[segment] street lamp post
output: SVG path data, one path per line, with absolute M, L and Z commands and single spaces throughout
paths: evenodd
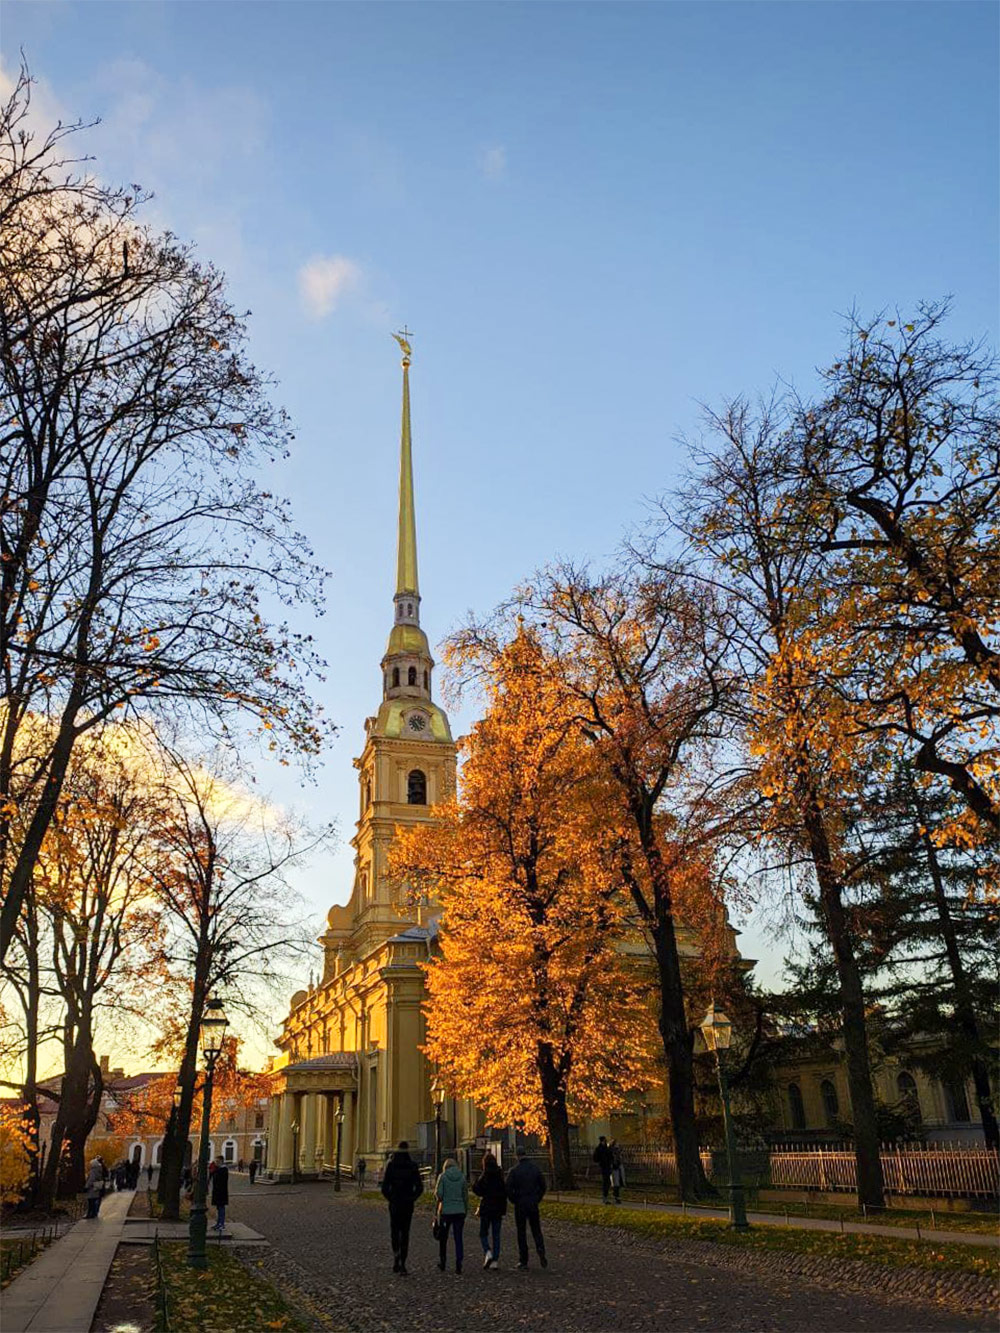
M 343 1126 L 345 1118 L 343 1097 L 341 1093 L 338 1104 L 338 1108 L 335 1114 L 336 1128 L 335 1180 L 334 1185 L 335 1191 L 341 1191 L 341 1159 Z
M 207 1238 L 207 1201 L 209 1144 L 211 1104 L 215 1064 L 223 1048 L 224 1035 L 228 1024 L 221 1001 L 211 997 L 206 1003 L 200 1027 L 199 1037 L 205 1063 L 206 1075 L 203 1092 L 202 1121 L 197 1175 L 194 1196 L 190 1215 L 188 1265 L 198 1269 L 206 1269 L 208 1265 L 206 1244 Z
M 443 1084 L 435 1077 L 431 1084 L 431 1093 L 435 1107 L 435 1174 L 439 1175 L 442 1168 L 441 1141 L 441 1115 L 445 1092 Z
M 298 1139 L 300 1126 L 298 1119 L 293 1119 L 290 1126 L 290 1130 L 292 1135 L 292 1168 L 291 1183 L 295 1184 L 297 1180 L 298 1154 Z
M 731 1114 L 728 1085 L 722 1056 L 722 1052 L 730 1047 L 732 1032 L 732 1023 L 723 1012 L 715 1010 L 714 1001 L 699 1026 L 707 1048 L 715 1054 L 716 1068 L 722 1105 L 726 1153 L 731 1193 L 731 1220 L 733 1228 L 739 1232 L 751 1229 L 746 1214 L 743 1186 L 739 1166 L 737 1149 Z

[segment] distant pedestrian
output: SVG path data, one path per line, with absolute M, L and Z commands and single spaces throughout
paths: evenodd
M 357 1163 L 356 1171 L 357 1175 L 358 1193 L 363 1193 L 365 1179 L 367 1168 L 367 1164 L 364 1157 L 359 1157 Z
M 616 1140 L 612 1139 L 609 1144 L 611 1159 L 611 1185 L 615 1204 L 620 1206 L 621 1202 L 620 1192 L 625 1182 L 624 1168 L 621 1150 Z
M 213 1228 L 221 1233 L 224 1229 L 226 1210 L 229 1200 L 229 1192 L 228 1188 L 229 1172 L 223 1157 L 219 1155 L 215 1162 L 215 1169 L 211 1178 L 211 1205 L 217 1208 L 217 1221 Z
M 484 1256 L 483 1269 L 497 1269 L 499 1265 L 502 1221 L 507 1211 L 507 1197 L 505 1179 L 493 1153 L 487 1152 L 482 1160 L 482 1172 L 472 1186 L 473 1191 L 480 1199 L 478 1214 L 480 1221 L 480 1238 Z
M 423 1193 L 423 1183 L 418 1168 L 409 1155 L 408 1141 L 402 1140 L 384 1170 L 380 1189 L 389 1204 L 390 1236 L 394 1258 L 393 1272 L 407 1276 L 406 1260 L 408 1255 L 409 1239 L 415 1200 Z
M 151 1188 L 151 1185 L 154 1169 L 151 1161 L 146 1166 L 147 1182 L 147 1188 Z
M 508 1198 L 514 1205 L 515 1220 L 519 1257 L 518 1269 L 527 1269 L 528 1263 L 527 1227 L 530 1227 L 540 1264 L 543 1268 L 547 1267 L 544 1239 L 541 1228 L 539 1207 L 546 1190 L 546 1182 L 540 1169 L 527 1158 L 525 1149 L 520 1146 L 516 1149 L 517 1163 L 507 1176 L 506 1186 Z
M 239 1173 L 244 1173 L 244 1159 L 240 1158 L 238 1161 L 237 1169 Z
M 446 1267 L 448 1232 L 454 1236 L 455 1256 L 455 1272 L 461 1274 L 464 1254 L 464 1224 L 468 1209 L 468 1185 L 465 1177 L 454 1158 L 447 1158 L 436 1185 L 437 1214 L 440 1225 L 439 1252 L 439 1270 L 444 1271 Z
M 248 1170 L 250 1185 L 254 1184 L 256 1175 L 258 1170 L 258 1163 L 256 1159 L 252 1159 L 249 1164 Z
M 612 1152 L 605 1135 L 601 1135 L 596 1149 L 593 1154 L 593 1160 L 599 1167 L 601 1179 L 603 1203 L 608 1205 L 611 1184 L 612 1168 Z
M 86 1219 L 91 1220 L 97 1219 L 104 1188 L 104 1167 L 101 1157 L 97 1156 L 92 1161 L 85 1184 L 85 1194 L 87 1201 Z

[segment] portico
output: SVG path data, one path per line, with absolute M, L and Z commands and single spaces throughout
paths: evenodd
M 270 1111 L 271 1141 L 267 1173 L 279 1180 L 318 1178 L 324 1167 L 334 1167 L 336 1150 L 336 1113 L 342 1108 L 344 1115 L 343 1144 L 352 1144 L 358 1094 L 357 1055 L 351 1051 L 337 1051 L 286 1065 L 276 1071 L 276 1091 L 272 1094 Z

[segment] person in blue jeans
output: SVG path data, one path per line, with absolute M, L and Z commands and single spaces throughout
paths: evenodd
M 482 1172 L 472 1186 L 473 1191 L 480 1199 L 478 1213 L 480 1220 L 480 1238 L 484 1254 L 483 1269 L 497 1269 L 499 1264 L 502 1222 L 507 1210 L 507 1197 L 504 1177 L 495 1157 L 491 1152 L 486 1152 L 482 1162 Z
M 446 1268 L 448 1232 L 454 1236 L 456 1273 L 461 1273 L 464 1252 L 463 1239 L 464 1224 L 468 1209 L 468 1185 L 465 1177 L 454 1158 L 447 1158 L 436 1185 L 438 1215 L 441 1226 L 439 1245 L 439 1269 L 443 1272 Z

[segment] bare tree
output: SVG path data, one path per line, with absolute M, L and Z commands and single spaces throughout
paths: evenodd
M 220 762 L 195 763 L 164 747 L 159 782 L 161 820 L 153 841 L 155 853 L 152 863 L 154 890 L 166 915 L 171 969 L 182 996 L 176 1029 L 169 1044 L 180 1051 L 180 1103 L 171 1116 L 161 1158 L 160 1193 L 166 1217 L 178 1216 L 184 1150 L 189 1134 L 199 1058 L 199 1028 L 207 1000 L 217 991 L 225 991 L 227 1007 L 256 1018 L 269 992 L 285 979 L 281 967 L 310 948 L 311 942 L 305 921 L 296 914 L 297 900 L 286 876 L 327 837 L 327 830 L 313 835 L 226 779 Z
M 0 355 L 2 404 L 0 498 L 0 658 L 5 702 L 0 717 L 0 870 L 5 895 L 0 922 L 0 957 L 7 950 L 78 739 L 110 717 L 125 720 L 139 712 L 185 716 L 217 734 L 248 724 L 270 748 L 308 756 L 317 752 L 325 729 L 303 683 L 319 666 L 308 637 L 268 623 L 264 604 L 318 603 L 320 576 L 283 503 L 255 481 L 255 471 L 285 455 L 291 437 L 287 421 L 268 401 L 269 382 L 245 357 L 245 319 L 228 305 L 222 275 L 169 234 L 156 234 L 141 223 L 142 192 L 105 187 L 62 155 L 72 127 L 59 127 L 39 144 L 25 126 L 29 82 L 25 74 L 0 114 Z M 18 763 L 18 735 L 34 714 L 53 720 L 50 743 Z M 13 839 L 12 811 L 24 833 Z

